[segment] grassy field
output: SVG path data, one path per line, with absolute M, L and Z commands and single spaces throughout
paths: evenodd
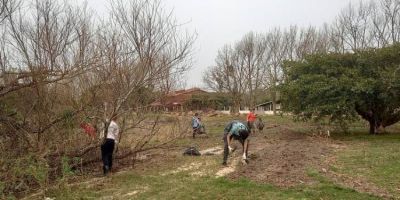
M 345 150 L 338 153 L 338 161 L 336 166 L 338 171 L 349 176 L 358 177 L 364 180 L 366 180 L 380 187 L 385 189 L 399 199 L 400 197 L 400 134 L 389 134 L 387 135 L 376 136 L 364 135 L 342 136 L 340 139 L 347 142 L 350 146 Z
M 232 181 L 225 178 L 217 178 L 210 176 L 198 177 L 194 176 L 188 172 L 182 172 L 175 174 L 162 176 L 155 173 L 138 173 L 132 171 L 118 174 L 104 180 L 92 186 L 84 186 L 68 188 L 62 188 L 48 192 L 49 196 L 56 197 L 56 199 L 95 199 L 99 198 L 108 199 L 250 199 L 333 199 L 380 199 L 370 195 L 358 193 L 351 189 L 340 187 L 328 181 L 324 180 L 317 185 L 310 187 L 301 186 L 288 189 L 275 187 L 268 184 L 260 184 L 244 179 L 237 181 Z M 309 174 L 319 179 L 325 179 L 313 174 Z
M 188 146 L 195 146 L 201 149 L 217 146 L 222 146 L 221 134 L 225 123 L 234 118 L 230 116 L 203 117 L 208 133 L 207 137 L 200 137 L 193 140 L 189 136 L 176 142 L 179 151 L 170 158 L 156 164 L 145 162 L 133 169 L 117 172 L 107 177 L 91 177 L 82 179 L 80 183 L 68 184 L 61 184 L 46 191 L 44 196 L 59 199 L 364 199 L 400 199 L 400 126 L 396 125 L 390 128 L 390 133 L 377 136 L 372 136 L 367 134 L 368 127 L 362 127 L 362 123 L 358 123 L 350 130 L 350 134 L 337 134 L 328 139 L 345 147 L 331 153 L 335 161 L 330 163 L 330 171 L 347 178 L 347 182 L 361 185 L 354 188 L 345 181 L 341 182 L 311 167 L 307 169 L 307 176 L 313 180 L 313 184 L 300 184 L 288 187 L 277 187 L 270 183 L 254 181 L 247 178 L 233 179 L 226 177 L 215 177 L 216 172 L 221 169 L 221 155 L 194 157 L 187 157 L 181 156 L 181 150 Z M 265 117 L 266 126 L 279 125 L 303 134 L 311 133 L 311 125 L 306 123 L 294 122 L 288 117 L 273 116 L 275 117 Z M 267 137 L 281 133 L 271 128 L 267 133 Z M 364 190 L 362 184 L 366 185 Z M 244 115 L 239 118 L 244 119 Z M 38 199 L 43 199 L 41 195 Z

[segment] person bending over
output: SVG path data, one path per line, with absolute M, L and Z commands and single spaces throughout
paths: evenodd
M 196 113 L 195 114 L 192 118 L 192 124 L 193 134 L 193 138 L 195 138 L 195 135 L 199 133 L 200 132 L 201 124 L 200 120 L 199 115 L 200 114 Z
M 233 151 L 233 149 L 231 146 L 232 139 L 238 140 L 242 145 L 243 153 L 242 159 L 247 163 L 247 157 L 249 142 L 248 135 L 249 137 L 249 128 L 243 123 L 239 121 L 235 120 L 234 120 L 227 125 L 224 130 L 224 134 L 223 138 L 224 142 L 224 150 L 223 163 L 221 164 L 225 165 L 227 164 L 227 160 L 229 153 Z

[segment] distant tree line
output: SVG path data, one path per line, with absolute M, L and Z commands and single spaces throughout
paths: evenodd
M 185 102 L 185 107 L 191 110 L 209 110 L 207 109 L 220 110 L 229 109 L 230 106 L 232 102 L 231 101 L 230 97 L 224 93 L 206 93 L 208 94 L 204 94 L 194 95 L 189 99 Z
M 326 53 L 347 53 L 358 52 L 368 48 L 383 48 L 400 41 L 400 0 L 382 0 L 380 1 L 371 1 L 367 3 L 361 2 L 355 5 L 351 4 L 340 12 L 333 22 L 325 24 L 321 27 L 311 27 L 301 28 L 295 25 L 287 28 L 274 28 L 265 33 L 258 33 L 250 32 L 237 42 L 226 45 L 219 50 L 215 60 L 215 66 L 211 66 L 204 74 L 203 79 L 207 86 L 215 91 L 228 93 L 232 99 L 233 113 L 238 112 L 240 105 L 252 106 L 260 102 L 259 97 L 269 91 L 275 112 L 276 106 L 278 87 L 284 83 L 288 73 L 284 63 L 290 61 L 303 61 L 309 54 Z

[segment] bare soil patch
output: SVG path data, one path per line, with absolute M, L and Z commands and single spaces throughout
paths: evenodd
M 250 151 L 250 164 L 238 166 L 235 171 L 227 176 L 232 179 L 237 179 L 245 177 L 254 181 L 264 183 L 269 183 L 281 187 L 292 187 L 300 184 L 311 185 L 317 181 L 308 175 L 309 170 L 315 170 L 337 184 L 354 189 L 359 192 L 367 193 L 379 196 L 388 199 L 392 198 L 389 192 L 363 179 L 355 177 L 351 177 L 336 173 L 330 170 L 330 166 L 334 165 L 336 161 L 335 152 L 349 147 L 344 143 L 327 138 L 316 137 L 312 137 L 302 133 L 298 133 L 286 127 L 278 127 L 273 131 L 269 131 L 252 135 Z
M 253 136 L 251 140 L 250 155 L 250 164 L 241 167 L 235 172 L 228 176 L 234 179 L 242 177 L 245 177 L 258 182 L 271 183 L 278 186 L 287 187 L 299 184 L 312 184 L 314 180 L 306 174 L 308 169 L 315 169 L 322 172 L 326 171 L 328 167 L 323 161 L 326 158 L 332 154 L 332 141 L 328 139 L 312 137 L 310 137 L 304 134 L 298 133 L 284 127 L 280 127 L 272 133 L 259 133 Z

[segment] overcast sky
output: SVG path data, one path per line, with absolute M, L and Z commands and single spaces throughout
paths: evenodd
M 184 27 L 190 31 L 195 31 L 198 35 L 195 46 L 194 59 L 193 68 L 187 73 L 187 88 L 194 87 L 204 87 L 202 80 L 202 75 L 208 66 L 212 66 L 218 50 L 225 44 L 231 44 L 241 39 L 243 35 L 250 31 L 259 32 L 265 32 L 275 27 L 285 28 L 291 25 L 297 25 L 301 27 L 312 25 L 319 26 L 326 22 L 331 22 L 340 11 L 350 3 L 356 4 L 360 0 L 161 0 L 167 9 L 173 9 L 177 20 L 182 23 L 189 22 Z M 100 16 L 104 16 L 109 4 L 107 0 L 87 0 L 89 7 L 95 11 Z M 84 0 L 72 0 L 79 2 Z

